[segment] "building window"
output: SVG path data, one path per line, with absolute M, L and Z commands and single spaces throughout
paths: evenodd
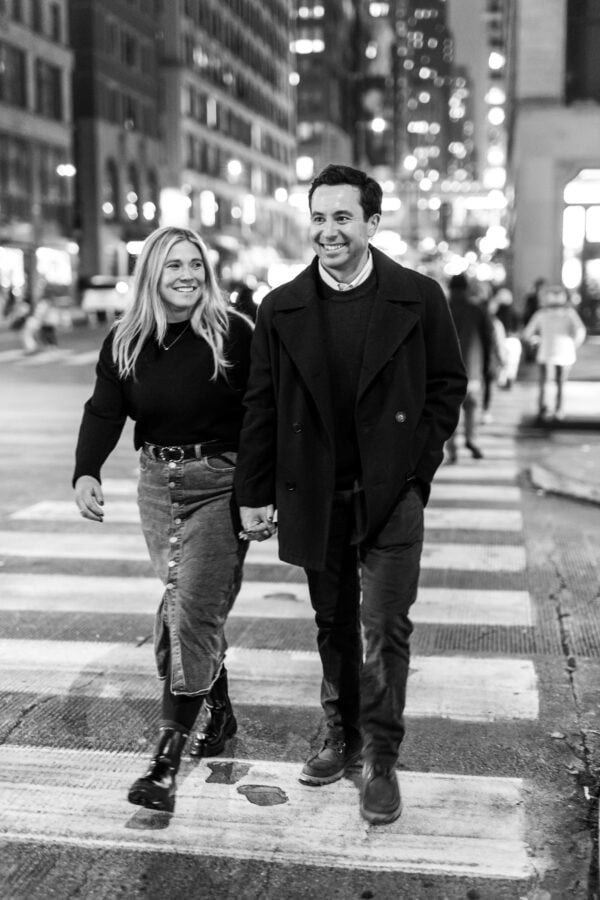
M 580 313 L 589 331 L 600 334 L 600 169 L 583 169 L 564 188 L 563 230 L 562 238 L 563 250 L 562 279 L 564 286 L 580 295 Z
M 600 102 L 600 55 L 598 51 L 600 40 L 600 17 L 597 0 L 569 0 L 567 9 L 566 74 L 565 94 L 567 103 L 589 100 Z
M 56 3 L 50 5 L 50 35 L 53 40 L 59 44 L 62 40 L 62 33 L 61 10 L 60 6 Z
M 0 101 L 9 105 L 26 108 L 27 104 L 25 53 L 17 48 L 0 42 Z
M 36 100 L 35 105 L 36 112 L 41 115 L 58 121 L 62 120 L 63 114 L 61 69 L 43 60 L 37 59 L 35 68 Z
M 43 17 L 42 0 L 31 0 L 31 26 L 34 31 L 38 33 L 43 33 Z

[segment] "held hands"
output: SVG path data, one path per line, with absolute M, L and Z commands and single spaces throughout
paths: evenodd
M 272 503 L 266 506 L 255 508 L 240 506 L 240 516 L 242 524 L 242 530 L 238 535 L 241 540 L 252 541 L 250 540 L 263 541 L 276 534 L 277 526 L 274 520 L 274 507 Z
M 77 479 L 75 486 L 75 501 L 81 515 L 85 518 L 99 522 L 103 522 L 104 516 L 104 512 L 103 508 L 104 500 L 102 488 L 97 479 L 91 476 L 82 476 Z

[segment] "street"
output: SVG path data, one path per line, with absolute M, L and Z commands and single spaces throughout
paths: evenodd
M 492 422 L 480 430 L 485 459 L 476 461 L 459 445 L 458 464 L 439 469 L 426 512 L 426 533 L 408 689 L 407 730 L 399 772 L 405 811 L 393 825 L 369 827 L 358 814 L 358 773 L 326 787 L 308 788 L 297 781 L 302 762 L 321 741 L 320 672 L 313 619 L 303 572 L 278 560 L 275 540 L 251 546 L 243 587 L 227 627 L 231 695 L 240 727 L 222 756 L 196 762 L 184 756 L 174 815 L 135 808 L 126 802 L 127 787 L 145 766 L 157 729 L 160 687 L 155 675 L 152 641 L 153 615 L 160 596 L 138 525 L 135 498 L 136 460 L 129 426 L 104 470 L 106 523 L 83 522 L 77 514 L 70 485 L 76 434 L 84 401 L 91 393 L 94 363 L 103 329 L 79 328 L 60 342 L 60 349 L 25 358 L 8 339 L 0 343 L 0 607 L 2 611 L 0 721 L 0 895 L 7 900 L 39 898 L 187 897 L 211 900 L 285 900 L 318 897 L 348 900 L 476 900 L 590 898 L 597 892 L 597 776 L 600 765 L 600 628 L 598 618 L 600 506 L 540 490 L 528 474 L 555 447 L 576 457 L 585 442 L 590 460 L 598 450 L 600 431 L 577 432 L 572 442 L 532 425 L 536 389 L 530 378 L 494 395 Z M 600 377 L 597 343 L 585 384 Z

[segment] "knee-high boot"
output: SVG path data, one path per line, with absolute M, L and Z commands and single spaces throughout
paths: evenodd
M 128 799 L 131 803 L 152 809 L 173 812 L 175 804 L 176 788 L 176 775 L 179 768 L 181 755 L 188 735 L 184 732 L 167 727 L 163 727 L 160 731 L 158 743 L 145 774 L 134 782 L 128 793 Z
M 202 757 L 218 755 L 223 751 L 227 739 L 233 737 L 237 730 L 237 724 L 228 693 L 227 671 L 223 665 L 220 675 L 206 698 L 206 707 L 209 712 L 209 718 L 204 731 L 200 731 L 195 734 L 190 749 L 190 755 L 194 757 Z

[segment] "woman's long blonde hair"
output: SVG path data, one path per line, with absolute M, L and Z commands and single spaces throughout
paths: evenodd
M 192 330 L 206 340 L 213 354 L 214 366 L 212 381 L 230 366 L 224 355 L 223 344 L 229 329 L 229 305 L 219 288 L 215 274 L 210 262 L 208 249 L 198 234 L 188 228 L 165 226 L 155 230 L 146 239 L 135 267 L 132 302 L 116 325 L 113 344 L 113 357 L 121 377 L 134 375 L 137 360 L 146 341 L 153 336 L 162 346 L 168 325 L 165 307 L 159 292 L 159 284 L 165 261 L 173 246 L 182 241 L 188 241 L 197 247 L 204 265 L 205 281 L 201 297 L 191 314 L 190 323 Z

